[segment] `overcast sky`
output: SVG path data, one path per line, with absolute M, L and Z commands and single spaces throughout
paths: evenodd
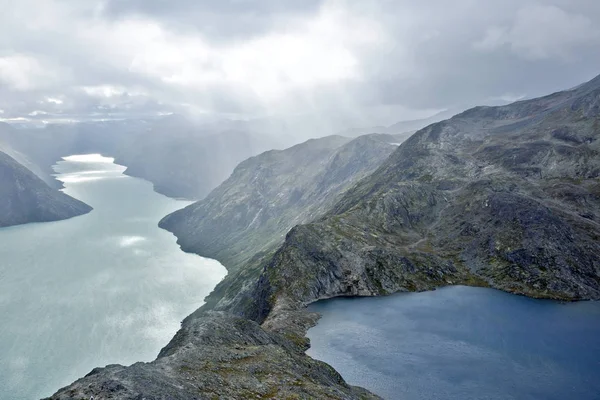
M 481 104 L 493 104 L 569 88 L 600 74 L 600 0 L 357 0 L 353 1 L 333 0 L 212 0 L 0 0 L 0 118 L 79 119 L 186 112 L 199 116 L 249 118 L 273 115 L 313 115 L 352 120 L 352 124 L 387 124 L 401 120 L 427 116 L 439 110 Z

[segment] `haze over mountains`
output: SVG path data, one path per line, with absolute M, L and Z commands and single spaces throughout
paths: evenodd
M 201 135 L 196 132 L 186 132 L 153 130 L 145 134 L 133 136 L 115 151 L 117 161 L 128 166 L 126 174 L 146 179 L 154 183 L 155 190 L 171 197 L 181 197 L 191 199 L 199 199 L 204 197 L 215 187 L 227 178 L 237 164 L 247 158 L 272 148 L 279 148 L 284 141 L 278 138 L 251 132 L 234 131 Z
M 477 107 L 418 131 L 394 151 L 375 171 L 344 192 L 340 200 L 312 222 L 292 228 L 277 251 L 257 256 L 228 276 L 207 299 L 207 304 L 185 320 L 180 331 L 154 362 L 130 367 L 112 366 L 98 370 L 57 393 L 53 398 L 60 399 L 106 393 L 109 381 L 115 398 L 128 399 L 138 396 L 189 396 L 199 391 L 207 395 L 214 390 L 233 397 L 262 396 L 273 391 L 281 395 L 300 393 L 314 397 L 343 398 L 370 398 L 364 391 L 349 386 L 321 364 L 304 355 L 306 329 L 315 323 L 315 315 L 306 311 L 306 304 L 325 298 L 340 296 L 376 296 L 401 291 L 416 291 L 457 284 L 492 287 L 534 297 L 570 300 L 600 299 L 600 125 L 600 76 L 574 89 L 500 107 Z M 213 192 L 206 200 L 174 215 L 183 215 L 222 199 L 226 208 L 249 207 L 241 200 L 253 192 L 233 184 L 234 179 Z M 253 241 L 242 217 L 241 223 L 210 227 L 210 234 Z M 232 178 L 247 171 L 260 171 L 260 167 L 247 168 L 257 162 L 269 163 L 269 153 L 238 166 Z M 194 243 L 194 223 L 180 231 L 185 243 Z M 282 180 L 277 190 L 294 187 L 294 180 Z M 221 258 L 235 259 L 238 249 L 232 249 L 228 257 L 221 248 Z M 227 195 L 241 193 L 237 207 Z M 257 368 L 266 375 L 249 378 Z M 216 378 L 227 371 L 227 381 Z M 296 167 L 300 169 L 306 165 L 298 161 Z
M 43 128 L 17 128 L 5 123 L 0 123 L 0 145 L 9 153 L 52 187 L 60 188 L 60 183 L 53 179 L 51 166 L 63 156 L 72 154 L 99 153 L 115 158 L 117 162 L 127 166 L 126 174 L 150 180 L 155 186 L 155 190 L 170 197 L 194 199 L 200 199 L 229 177 L 236 165 L 247 158 L 272 149 L 282 149 L 297 143 L 303 138 L 320 137 L 329 132 L 322 125 L 290 126 L 290 122 L 276 118 L 270 119 L 242 121 L 224 120 L 213 122 L 198 122 L 179 115 L 168 115 L 163 117 L 82 122 L 62 124 L 49 124 Z M 426 126 L 427 120 L 409 122 L 410 126 Z
M 157 191 L 172 197 L 201 198 L 226 178 L 241 160 L 271 148 L 279 147 L 283 140 L 258 133 L 242 131 L 206 131 L 184 119 L 165 117 L 157 119 L 138 119 L 110 121 L 85 122 L 69 124 L 52 124 L 42 129 L 15 129 L 6 124 L 0 133 L 7 148 L 20 155 L 20 159 L 48 183 L 56 186 L 56 182 L 51 177 L 51 166 L 63 156 L 72 154 L 99 153 L 115 157 L 116 161 L 128 166 L 128 174 L 146 179 L 154 183 Z
M 103 121 L 93 121 L 63 124 L 49 124 L 42 128 L 17 127 L 0 122 L 0 149 L 56 191 L 62 186 L 53 176 L 52 166 L 64 156 L 74 154 L 99 153 L 114 157 L 116 162 L 127 166 L 126 174 L 152 181 L 157 192 L 176 198 L 201 199 L 228 177 L 238 163 L 249 157 L 274 148 L 284 148 L 296 142 L 298 138 L 284 121 L 270 120 L 238 121 L 222 121 L 202 124 L 178 115 L 170 115 L 165 117 Z M 55 216 L 36 214 L 31 209 L 30 220 L 25 217 L 26 207 L 31 207 L 36 202 L 32 200 L 15 212 L 14 218 L 9 218 L 10 211 L 8 204 L 15 208 L 15 203 L 5 203 L 5 224 L 14 224 L 59 219 L 77 215 L 85 208 L 74 207 L 71 212 L 62 210 L 64 205 L 56 204 Z M 66 198 L 60 193 L 56 193 L 56 200 Z M 24 174 L 25 169 L 10 175 Z M 278 134 L 273 133 L 273 129 L 282 129 Z M 11 163 L 11 167 L 5 166 L 5 171 L 15 166 Z M 262 133 L 262 129 L 271 133 Z
M 355 128 L 344 130 L 338 133 L 341 134 L 339 135 L 352 137 L 374 133 L 382 133 L 399 135 L 403 135 L 404 139 L 408 138 L 412 134 L 418 130 L 431 124 L 451 117 L 459 112 L 460 108 L 451 110 L 444 110 L 426 118 L 396 122 L 392 125 L 388 126 L 378 126 L 363 128 Z

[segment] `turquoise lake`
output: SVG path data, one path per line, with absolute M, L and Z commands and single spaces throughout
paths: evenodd
M 96 155 L 68 156 L 54 167 L 58 177 L 64 184 L 66 193 L 91 205 L 95 209 L 86 215 L 59 222 L 32 224 L 0 229 L 0 377 L 0 400 L 28 400 L 47 396 L 89 372 L 95 367 L 116 363 L 128 365 L 136 361 L 152 361 L 178 330 L 181 320 L 200 306 L 204 298 L 224 276 L 226 271 L 218 262 L 182 252 L 171 234 L 158 228 L 158 221 L 167 214 L 191 203 L 175 200 L 156 193 L 149 182 L 123 175 L 125 167 L 114 164 L 113 159 Z

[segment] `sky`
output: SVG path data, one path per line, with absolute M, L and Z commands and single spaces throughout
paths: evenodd
M 50 121 L 119 118 L 180 113 L 202 118 L 252 119 L 284 115 L 299 118 L 329 118 L 337 128 L 392 124 L 398 121 L 425 117 L 446 109 L 459 109 L 482 104 L 499 104 L 573 87 L 600 74 L 600 1 L 594 0 L 293 0 L 218 0 L 0 0 L 0 120 L 28 119 Z

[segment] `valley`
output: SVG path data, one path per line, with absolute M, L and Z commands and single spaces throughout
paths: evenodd
M 265 396 L 274 393 L 281 397 L 296 395 L 321 398 L 372 398 L 377 397 L 348 384 L 329 367 L 304 355 L 309 343 L 305 332 L 317 323 L 319 316 L 305 307 L 314 301 L 341 296 L 379 296 L 400 292 L 424 291 L 452 285 L 491 287 L 531 297 L 572 301 L 599 298 L 598 179 L 600 172 L 598 148 L 598 117 L 600 110 L 600 77 L 574 89 L 499 107 L 478 107 L 420 130 L 403 143 L 371 174 L 345 190 L 333 206 L 311 222 L 292 227 L 281 245 L 254 257 L 230 273 L 207 298 L 205 305 L 185 319 L 179 332 L 152 363 L 101 368 L 56 393 L 54 399 L 103 394 L 107 381 L 117 386 L 114 398 L 130 399 L 139 394 L 156 397 L 186 398 L 199 391 L 208 397 L 212 393 L 231 398 Z M 209 231 L 211 235 L 236 235 L 240 225 L 233 225 L 230 231 Z M 214 193 L 228 193 L 219 187 Z
M 444 0 L 175 1 L 155 0 L 0 0 L 0 400 L 236 400 L 240 399 L 331 400 L 597 400 L 600 389 L 600 8 L 599 0 L 490 1 Z

